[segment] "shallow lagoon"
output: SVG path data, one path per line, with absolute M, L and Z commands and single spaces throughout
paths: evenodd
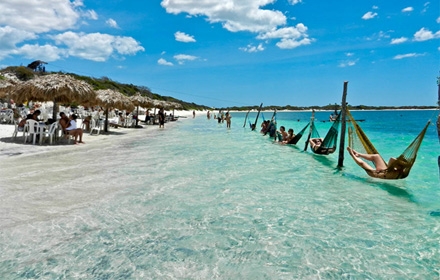
M 194 119 L 184 119 L 160 131 L 139 130 L 127 137 L 116 135 L 69 153 L 58 151 L 41 154 L 21 155 L 2 158 L 0 198 L 0 279 L 43 279 L 66 278 L 110 279 L 125 278 L 150 279 L 205 279 L 209 278 L 232 279 L 437 279 L 440 275 L 440 217 L 430 214 L 440 209 L 440 189 L 437 157 L 440 153 L 435 127 L 431 125 L 420 150 L 416 163 L 407 180 L 386 181 L 370 178 L 346 154 L 343 170 L 336 169 L 338 155 L 318 156 L 303 150 L 304 138 L 295 148 L 274 144 L 266 137 L 243 126 L 245 113 L 232 113 L 232 130 L 200 114 Z M 430 119 L 435 123 L 436 111 L 383 111 L 377 112 L 352 112 L 356 119 L 365 119 L 361 126 L 385 158 L 400 154 Z M 277 117 L 278 124 L 300 130 L 310 118 L 310 112 L 278 112 Z M 317 126 L 323 136 L 329 128 L 328 112 L 316 112 Z M 251 112 L 249 118 L 254 121 L 256 113 Z M 272 113 L 267 111 L 263 117 L 270 118 Z

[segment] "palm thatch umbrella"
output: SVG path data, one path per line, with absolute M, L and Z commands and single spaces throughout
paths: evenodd
M 8 94 L 12 89 L 14 86 L 15 85 L 10 82 L 9 81 L 0 79 L 0 98 L 4 98 L 4 97 L 8 96 Z
M 91 85 L 84 81 L 76 79 L 70 75 L 58 74 L 51 74 L 35 78 L 31 80 L 21 83 L 15 87 L 12 94 L 12 98 L 18 103 L 22 103 L 26 101 L 54 101 L 53 114 L 53 119 L 56 120 L 57 116 L 57 103 L 63 103 L 76 102 L 78 103 L 87 102 L 95 99 L 96 94 Z
M 96 99 L 94 102 L 94 104 L 101 106 L 105 108 L 105 113 L 106 117 L 105 121 L 104 130 L 106 133 L 108 130 L 108 114 L 109 108 L 114 108 L 130 110 L 134 110 L 134 105 L 128 97 L 119 92 L 115 90 L 109 89 L 103 90 L 96 90 Z
M 173 119 L 175 119 L 175 115 L 174 110 L 176 109 L 180 109 L 184 107 L 179 103 L 175 102 L 169 102 L 169 105 L 173 111 Z
M 17 78 L 10 76 L 4 75 L 6 76 L 0 75 L 0 98 L 9 97 L 10 94 L 16 85 L 20 82 Z
M 152 107 L 153 107 L 155 103 L 154 100 L 146 96 L 142 96 L 138 91 L 136 94 L 130 97 L 129 97 L 132 102 L 137 108 L 137 116 L 140 116 L 139 115 L 139 106 L 147 108 Z M 136 126 L 137 128 L 138 124 L 139 117 L 137 117 L 136 120 Z

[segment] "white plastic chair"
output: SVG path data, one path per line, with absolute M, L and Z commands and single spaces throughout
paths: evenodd
M 44 137 L 42 139 L 42 141 L 45 141 L 45 139 L 49 138 L 49 142 L 52 146 L 53 140 L 57 132 L 58 124 L 59 123 L 55 122 L 54 123 L 53 122 L 49 128 L 49 130 L 44 132 L 40 137 Z
M 90 128 L 90 135 L 92 135 L 95 130 L 98 135 L 100 133 L 101 127 L 100 120 L 96 120 L 92 118 Z
M 55 122 L 57 123 L 55 130 L 55 133 L 56 137 L 60 139 L 64 138 L 68 140 L 67 141 L 69 144 L 73 138 L 74 140 L 74 137 L 73 136 L 69 134 L 65 134 L 61 125 L 59 122 Z
M 14 131 L 12 135 L 13 138 L 16 138 L 19 131 L 18 128 L 18 121 L 14 121 L 14 127 L 15 127 Z M 23 130 L 24 132 L 24 127 Z
M 25 144 L 28 138 L 29 137 L 33 136 L 33 145 L 35 145 L 38 132 L 39 132 L 38 123 L 37 121 L 30 119 L 26 121 L 26 123 L 24 131 L 25 131 L 24 136 L 24 142 Z

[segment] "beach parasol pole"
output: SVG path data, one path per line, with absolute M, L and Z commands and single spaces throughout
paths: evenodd
M 108 132 L 108 119 L 109 109 L 107 106 L 105 109 L 105 117 L 104 128 L 104 132 Z

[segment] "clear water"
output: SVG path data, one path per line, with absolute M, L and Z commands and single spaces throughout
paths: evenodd
M 259 133 L 243 127 L 245 113 L 232 113 L 232 129 L 202 116 L 179 121 L 159 131 L 139 130 L 127 137 L 123 135 L 98 136 L 104 140 L 77 147 L 71 147 L 41 154 L 6 156 L 0 157 L 0 279 L 290 279 L 438 279 L 440 275 L 440 188 L 437 158 L 440 153 L 435 127 L 431 125 L 420 150 L 416 163 L 407 179 L 396 181 L 384 181 L 368 177 L 346 153 L 343 170 L 336 169 L 338 155 L 318 156 L 303 150 L 304 138 L 295 148 L 274 144 Z M 389 111 L 385 112 L 352 112 L 356 119 L 366 119 L 361 125 L 385 158 L 399 155 L 419 132 L 429 118 L 435 122 L 437 111 Z M 310 113 L 278 113 L 278 124 L 299 131 L 310 118 Z M 318 112 L 316 125 L 323 136 L 329 127 L 328 112 Z M 253 123 L 256 114 L 252 112 L 249 117 Z M 272 113 L 265 113 L 267 119 Z

